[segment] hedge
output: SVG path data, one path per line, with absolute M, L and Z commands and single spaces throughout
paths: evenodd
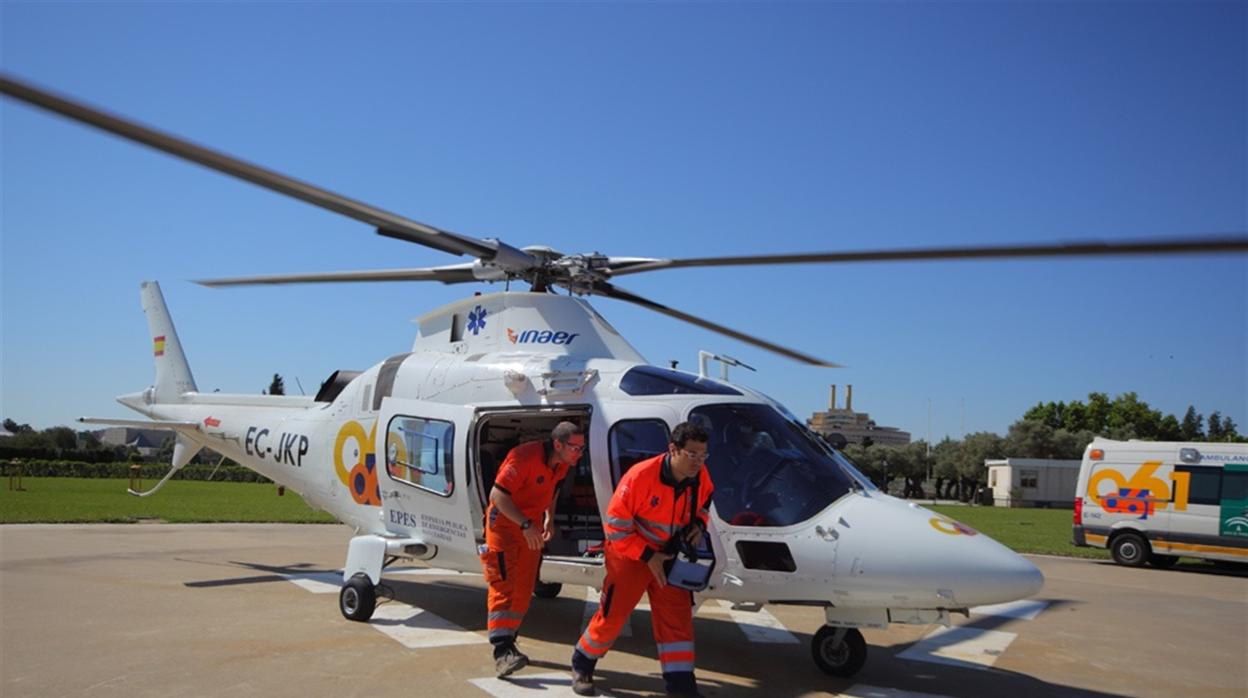
M 31 460 L 20 462 L 21 474 L 26 477 L 60 477 L 130 479 L 132 464 L 127 462 L 93 463 L 78 461 L 52 460 Z M 218 468 L 212 465 L 197 464 L 184 466 L 172 479 L 185 480 L 240 482 L 272 482 L 268 478 L 239 465 L 222 465 Z M 169 469 L 169 464 L 138 464 L 140 477 L 146 480 L 163 478 Z M 4 476 L 17 474 L 18 463 L 11 461 L 3 464 Z

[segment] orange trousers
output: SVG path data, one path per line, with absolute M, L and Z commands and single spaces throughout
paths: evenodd
M 577 643 L 573 656 L 573 668 L 582 673 L 591 673 L 596 661 L 606 654 L 620 633 L 643 593 L 648 595 L 651 607 L 652 629 L 665 681 L 669 691 L 688 692 L 696 685 L 694 678 L 694 646 L 691 591 L 669 586 L 660 587 L 645 563 L 613 554 L 609 548 L 605 555 L 606 577 L 599 607 Z
M 487 549 L 481 556 L 484 576 L 488 586 L 488 611 L 487 624 L 489 641 L 498 649 L 506 648 L 513 643 L 531 600 L 541 560 L 541 550 L 529 549 L 519 526 L 491 508 L 491 516 L 487 517 L 486 539 Z

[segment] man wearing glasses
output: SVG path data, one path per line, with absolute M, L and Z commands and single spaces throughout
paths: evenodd
M 611 498 L 604 523 L 606 576 L 599 608 L 578 641 L 572 655 L 573 691 L 579 695 L 596 695 L 592 674 L 597 662 L 611 647 L 644 592 L 650 597 L 653 630 L 668 696 L 699 697 L 694 671 L 694 646 L 691 592 L 668 584 L 665 563 L 673 559 L 680 538 L 696 548 L 706 531 L 712 492 L 712 482 L 704 464 L 708 454 L 708 435 L 695 423 L 685 422 L 674 427 L 667 452 L 637 463 L 626 472 Z
M 486 548 L 481 554 L 484 576 L 489 586 L 487 623 L 489 640 L 493 647 L 497 677 L 505 677 L 526 666 L 530 659 L 516 648 L 516 636 L 532 596 L 544 543 L 553 536 L 557 489 L 571 466 L 579 460 L 586 446 L 585 436 L 577 424 L 563 420 L 552 430 L 550 440 L 527 442 L 512 449 L 500 467 L 490 494 L 490 504 L 486 513 Z

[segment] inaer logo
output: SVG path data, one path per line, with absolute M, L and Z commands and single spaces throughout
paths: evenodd
M 547 344 L 570 345 L 579 334 L 560 331 L 542 330 L 524 330 L 517 332 L 511 328 L 507 328 L 507 336 L 509 341 L 514 344 L 525 344 L 529 343 L 540 344 Z

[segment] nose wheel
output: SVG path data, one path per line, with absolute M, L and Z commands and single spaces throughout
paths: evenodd
M 812 655 L 816 664 L 823 672 L 832 676 L 847 678 L 857 673 L 865 663 L 867 655 L 867 646 L 859 629 L 838 627 L 824 625 L 812 638 Z
M 366 621 L 370 619 L 375 609 L 376 603 L 376 589 L 366 574 L 356 574 L 341 588 L 339 598 L 340 611 L 345 618 L 357 621 Z

